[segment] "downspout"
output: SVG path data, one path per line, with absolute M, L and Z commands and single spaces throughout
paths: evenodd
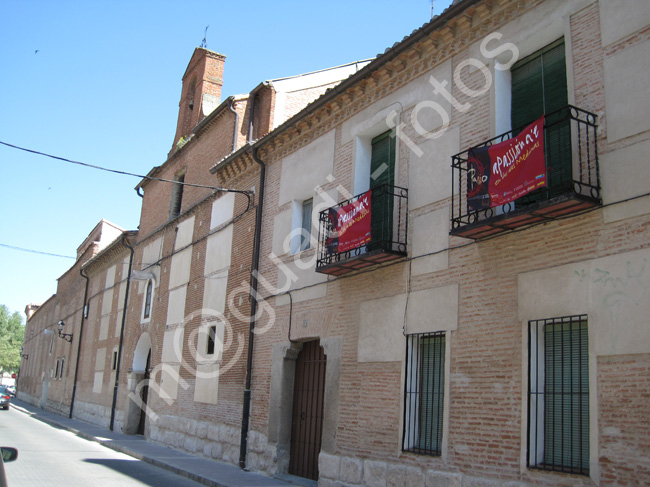
M 113 396 L 110 421 L 110 430 L 114 431 L 114 423 L 117 398 L 122 355 L 126 317 L 132 268 L 134 256 L 134 248 L 127 243 L 125 234 L 122 234 L 121 241 L 122 245 L 130 250 L 130 255 L 126 286 L 123 309 L 119 343 L 115 379 Z
M 69 418 L 73 418 L 73 411 L 76 394 L 79 367 L 80 363 L 81 349 L 83 333 L 84 324 L 88 309 L 88 305 L 87 301 L 89 285 L 89 276 L 85 275 L 82 267 L 80 270 L 80 274 L 86 281 L 83 301 L 83 305 L 81 321 L 78 342 L 78 346 L 75 369 L 73 384 L 73 389 L 71 398 L 71 402 L 69 414 Z
M 243 469 L 246 469 L 247 441 L 247 437 L 249 429 L 251 394 L 251 381 L 253 357 L 257 304 L 258 275 L 260 258 L 261 232 L 264 192 L 266 164 L 257 156 L 257 150 L 253 145 L 252 150 L 252 158 L 260 166 L 259 196 L 255 224 L 252 272 L 250 321 L 249 336 L 246 367 L 246 378 L 243 402 L 243 407 L 241 431 L 239 467 Z
M 235 116 L 233 135 L 232 149 L 231 152 L 235 151 L 237 147 L 237 138 L 238 140 L 237 134 L 239 123 L 239 115 L 237 111 L 236 111 L 234 107 L 235 101 L 233 96 L 230 103 L 229 108 L 234 114 Z

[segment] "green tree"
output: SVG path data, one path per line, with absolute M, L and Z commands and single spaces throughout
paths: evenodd
M 18 370 L 20 363 L 20 349 L 22 345 L 24 336 L 24 328 L 21 315 L 17 312 L 10 314 L 9 309 L 4 305 L 0 305 L 0 371 L 14 372 Z

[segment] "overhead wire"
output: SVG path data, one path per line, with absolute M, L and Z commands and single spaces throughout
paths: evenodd
M 247 197 L 247 205 L 245 210 L 231 219 L 224 227 L 231 223 L 233 223 L 250 210 L 252 203 L 251 197 L 254 191 L 211 186 L 166 179 L 119 170 L 107 168 L 100 166 L 70 159 L 19 146 L 2 141 L 0 141 L 0 144 L 15 149 L 69 163 L 79 165 L 90 168 L 122 175 L 130 176 L 148 180 L 163 182 L 198 188 L 210 189 L 216 192 L 226 192 L 242 194 Z M 75 259 L 75 257 L 56 254 L 28 249 L 4 244 L 0 244 L 0 246 L 16 250 L 64 258 Z M 208 236 L 222 229 L 218 228 L 210 233 Z M 190 245 L 195 244 L 193 241 Z
M 175 180 L 171 180 L 152 176 L 138 174 L 120 170 L 112 169 L 96 165 L 73 160 L 66 158 L 22 147 L 2 141 L 0 141 L 2 145 L 19 150 L 34 154 L 51 158 L 57 160 L 90 168 L 127 176 L 137 177 L 143 179 L 155 181 L 164 182 L 199 188 L 211 189 L 217 191 L 230 192 L 244 194 L 250 199 L 251 192 L 246 190 L 238 190 L 229 188 L 217 187 L 192 183 L 183 182 Z
M 48 252 L 40 251 L 19 247 L 6 244 L 0 243 L 0 247 L 10 248 L 9 249 L 38 254 L 50 256 L 63 258 L 70 259 L 74 259 L 77 257 L 52 253 Z

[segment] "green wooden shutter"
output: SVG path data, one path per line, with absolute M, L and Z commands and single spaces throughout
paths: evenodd
M 421 342 L 420 385 L 420 394 L 418 448 L 429 451 L 440 452 L 441 447 L 443 420 L 445 345 L 445 336 L 442 334 L 424 338 Z
M 547 324 L 545 330 L 545 402 L 544 425 L 544 461 L 546 465 L 565 468 L 576 472 L 585 473 L 589 471 L 589 388 L 588 365 L 588 338 L 586 321 L 573 321 L 568 323 Z
M 390 130 L 371 140 L 372 150 L 371 154 L 370 187 L 373 191 L 371 202 L 371 244 L 368 246 L 369 250 L 385 247 L 384 243 L 392 241 L 392 225 L 393 207 L 392 186 L 394 186 L 395 162 L 395 135 Z
M 513 129 L 522 128 L 543 115 L 547 115 L 568 105 L 565 51 L 565 45 L 562 39 L 519 61 L 511 68 L 512 82 L 511 124 Z M 528 195 L 518 200 L 518 204 L 530 203 L 539 200 L 542 193 L 551 197 L 564 192 L 571 187 L 572 179 L 570 128 L 569 119 L 557 124 L 547 118 L 547 121 L 553 124 L 545 130 L 545 146 L 548 188 Z

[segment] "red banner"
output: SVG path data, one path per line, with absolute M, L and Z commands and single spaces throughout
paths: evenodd
M 329 216 L 332 226 L 337 231 L 327 241 L 328 252 L 344 252 L 361 246 L 367 243 L 371 240 L 371 190 L 361 195 L 354 201 L 337 209 L 331 208 Z
M 546 185 L 546 178 L 543 129 L 544 117 L 542 116 L 523 130 L 519 135 L 513 138 L 492 146 L 470 149 L 468 160 L 468 208 L 473 211 L 502 205 L 510 202 L 538 188 Z

